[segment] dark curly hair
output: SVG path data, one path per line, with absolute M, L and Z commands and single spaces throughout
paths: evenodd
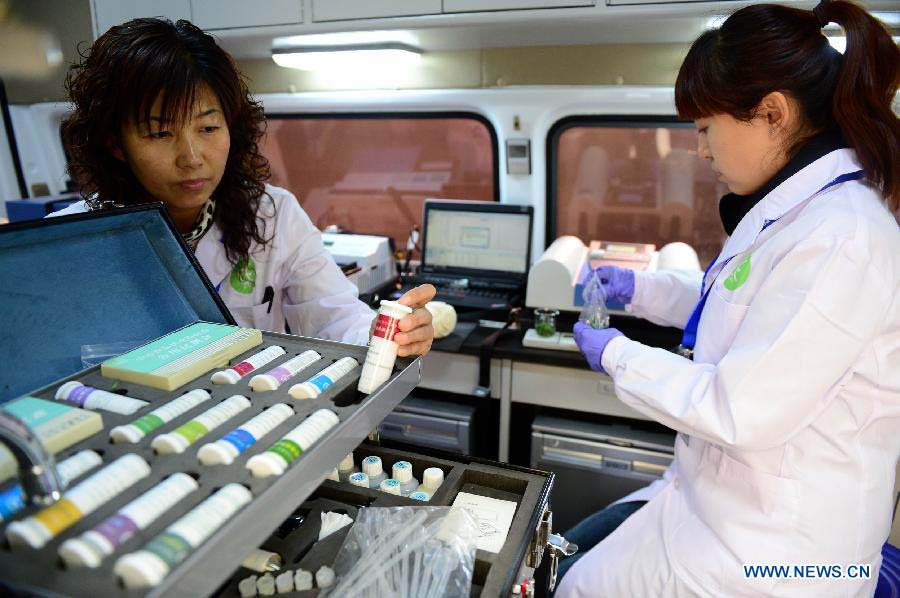
M 799 104 L 806 129 L 787 149 L 792 156 L 812 135 L 837 127 L 846 141 L 855 151 L 868 179 L 880 188 L 892 211 L 900 208 L 900 121 L 892 110 L 891 103 L 900 84 L 900 52 L 883 24 L 854 3 L 841 0 L 823 1 L 812 11 L 774 4 L 753 5 L 736 11 L 719 28 L 706 31 L 694 42 L 681 67 L 675 85 L 675 103 L 680 117 L 690 119 L 724 113 L 744 122 L 753 119 L 755 106 L 771 91 L 781 91 L 789 95 Z M 847 36 L 846 52 L 842 55 L 832 48 L 821 29 L 828 21 L 840 24 Z
M 80 184 L 83 198 L 93 210 L 110 204 L 131 205 L 152 201 L 127 164 L 113 157 L 111 145 L 121 142 L 122 128 L 126 122 L 149 122 L 153 102 L 162 95 L 162 119 L 179 124 L 189 119 L 198 89 L 205 84 L 219 98 L 230 135 L 231 143 L 223 178 L 213 193 L 216 202 L 214 220 L 222 231 L 227 258 L 235 265 L 248 256 L 252 240 L 263 246 L 270 242 L 261 234 L 257 213 L 270 173 L 268 161 L 260 154 L 258 143 L 264 133 L 265 119 L 261 105 L 254 100 L 230 56 L 216 44 L 214 38 L 187 21 L 141 18 L 111 28 L 96 40 L 87 52 L 81 54 L 82 62 L 72 65 L 64 83 L 75 110 L 62 123 L 62 134 L 69 156 L 69 173 Z

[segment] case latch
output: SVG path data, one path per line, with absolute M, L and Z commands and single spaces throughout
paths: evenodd
M 578 545 L 567 541 L 562 535 L 551 533 L 548 538 L 547 542 L 547 546 L 550 552 L 551 558 L 550 574 L 549 578 L 548 587 L 551 592 L 555 589 L 557 579 L 558 565 L 558 560 L 560 556 L 572 556 L 578 551 Z
M 537 569 L 540 565 L 545 549 L 550 550 L 551 561 L 548 587 L 551 592 L 556 584 L 559 556 L 570 556 L 576 553 L 578 549 L 578 545 L 568 541 L 562 536 L 552 532 L 552 524 L 553 520 L 552 511 L 546 508 L 536 530 L 534 539 L 527 560 L 527 566 Z

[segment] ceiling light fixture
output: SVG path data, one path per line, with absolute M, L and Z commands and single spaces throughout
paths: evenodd
M 421 60 L 422 49 L 409 44 L 394 42 L 379 43 L 332 45 L 314 45 L 277 47 L 272 49 L 272 58 L 279 66 L 304 70 L 343 69 L 390 68 L 414 66 Z

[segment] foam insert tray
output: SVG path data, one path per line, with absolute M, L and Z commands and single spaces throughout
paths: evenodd
M 344 512 L 356 520 L 356 513 L 360 507 L 450 506 L 460 491 L 506 500 L 516 501 L 518 505 L 505 542 L 499 554 L 477 549 L 471 596 L 508 596 L 522 566 L 552 489 L 555 474 L 507 464 L 435 452 L 433 456 L 365 443 L 353 451 L 357 468 L 364 457 L 372 455 L 381 457 L 386 472 L 396 461 L 407 460 L 412 464 L 415 478 L 421 482 L 424 469 L 437 466 L 444 471 L 445 480 L 429 502 L 424 502 L 326 479 L 311 500 L 292 514 L 292 520 L 302 516 L 304 523 L 295 527 L 290 525 L 291 518 L 259 547 L 280 554 L 284 563 L 282 570 L 303 568 L 313 573 L 323 565 L 333 566 L 336 557 L 351 527 L 346 527 L 316 543 L 321 524 L 320 511 Z M 238 583 L 247 576 L 263 574 L 240 567 L 217 594 L 223 598 L 239 597 Z M 280 595 L 298 598 L 311 598 L 319 593 L 314 589 Z
M 0 525 L 0 586 L 12 591 L 42 595 L 91 596 L 199 596 L 212 594 L 234 571 L 251 549 L 262 543 L 317 488 L 328 473 L 371 432 L 420 381 L 420 360 L 400 357 L 391 378 L 370 396 L 356 391 L 361 366 L 340 380 L 314 400 L 295 400 L 287 392 L 293 383 L 302 382 L 340 357 L 351 356 L 362 364 L 368 347 L 264 332 L 263 344 L 229 361 L 231 366 L 272 345 L 281 345 L 287 353 L 232 385 L 212 385 L 210 372 L 172 392 L 102 378 L 98 365 L 33 392 L 29 395 L 52 400 L 60 384 L 75 379 L 89 386 L 149 401 L 142 409 L 128 417 L 102 411 L 105 430 L 57 455 L 60 460 L 86 448 L 100 452 L 104 466 L 125 453 L 139 453 L 151 466 L 153 473 L 63 532 L 39 550 L 27 548 L 11 549 L 5 538 L 6 521 Z M 125 590 L 115 577 L 112 569 L 119 556 L 139 549 L 212 493 L 229 482 L 241 483 L 252 491 L 254 500 L 198 547 L 156 587 L 148 590 Z M 63 541 L 87 531 L 175 472 L 185 472 L 197 479 L 200 488 L 125 543 L 97 569 L 66 569 L 56 551 Z M 320 408 L 332 409 L 340 418 L 340 423 L 295 461 L 281 477 L 254 478 L 244 466 L 250 457 L 264 451 L 309 415 Z M 277 401 L 291 405 L 296 413 L 242 454 L 229 466 L 204 467 L 197 460 L 197 450 L 205 443 L 215 441 Z M 245 395 L 252 406 L 203 437 L 179 455 L 155 455 L 150 442 L 159 434 L 169 432 L 234 394 Z M 112 444 L 107 433 L 111 428 L 130 422 L 178 396 L 197 388 L 207 389 L 214 397 L 152 432 L 136 444 Z M 323 357 L 275 391 L 255 392 L 249 388 L 249 379 L 311 348 Z M 28 507 L 13 519 L 18 520 L 33 514 L 39 509 Z M 74 481 L 79 482 L 98 468 Z

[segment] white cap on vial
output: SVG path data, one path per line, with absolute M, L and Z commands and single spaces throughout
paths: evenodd
M 422 491 L 418 491 L 412 492 L 409 496 L 410 499 L 421 501 L 430 501 L 431 496 L 428 492 Z
M 236 371 L 229 368 L 229 369 L 218 371 L 211 375 L 211 382 L 218 385 L 227 384 L 234 384 L 241 380 L 242 376 Z
M 435 467 L 424 469 L 423 476 L 422 485 L 434 491 L 444 482 L 444 473 L 442 469 Z
M 174 433 L 166 433 L 160 435 L 153 439 L 151 446 L 157 453 L 161 455 L 165 454 L 182 453 L 190 444 L 186 438 L 180 434 Z
M 401 493 L 401 484 L 398 480 L 391 478 L 383 480 L 380 484 L 379 489 L 384 492 L 389 494 L 400 495 Z
M 115 426 L 110 432 L 110 436 L 114 443 L 138 443 L 146 434 L 133 424 L 125 424 L 127 425 Z
M 229 442 L 218 441 L 206 444 L 199 449 L 198 454 L 198 458 L 201 464 L 207 466 L 223 464 L 231 464 L 235 458 L 239 453 L 236 447 Z
M 352 470 L 355 466 L 352 452 L 342 460 L 338 466 L 338 471 L 344 472 Z
M 57 391 L 54 397 L 59 400 L 67 400 L 70 393 L 75 389 L 79 387 L 84 386 L 81 382 L 75 381 L 69 381 L 61 386 Z
M 96 568 L 101 564 L 104 554 L 100 552 L 90 544 L 79 537 L 69 539 L 62 543 L 58 550 L 59 554 L 67 566 L 71 568 L 78 567 L 83 567 Z
M 48 541 L 52 539 L 53 535 L 46 527 L 33 517 L 10 522 L 6 529 L 6 535 L 8 540 L 12 546 L 28 546 L 35 549 L 43 547 Z
M 254 477 L 268 477 L 272 475 L 279 475 L 283 474 L 287 467 L 284 459 L 274 453 L 266 451 L 262 453 L 255 455 L 247 461 L 246 466 L 251 472 Z
M 332 480 L 335 481 L 340 481 L 338 469 L 334 468 L 328 475 L 326 479 Z
M 368 456 L 362 460 L 362 471 L 370 478 L 375 478 L 383 473 L 382 461 L 381 461 L 380 457 L 374 456 Z
M 155 554 L 143 550 L 122 556 L 114 565 L 114 571 L 122 580 L 128 589 L 151 587 L 159 585 L 169 572 L 169 566 Z
M 348 479 L 351 485 L 363 487 L 367 488 L 370 486 L 368 477 L 366 473 L 362 472 L 358 472 L 351 475 Z
M 318 387 L 308 382 L 304 382 L 293 385 L 289 390 L 290 396 L 295 399 L 312 399 L 317 397 L 321 392 Z
M 279 389 L 279 381 L 274 377 L 267 374 L 259 374 L 252 377 L 249 382 L 251 389 L 258 392 L 265 391 L 271 391 Z
M 394 463 L 392 470 L 392 477 L 402 484 L 405 484 L 411 481 L 413 476 L 412 466 L 410 462 L 406 461 L 399 461 Z

